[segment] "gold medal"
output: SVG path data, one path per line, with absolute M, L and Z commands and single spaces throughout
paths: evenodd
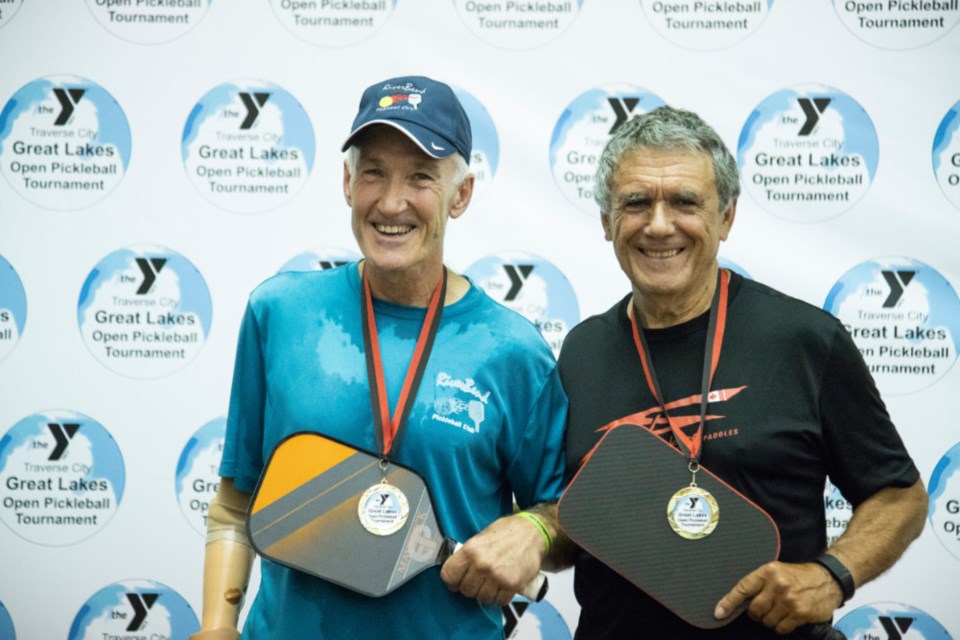
M 386 482 L 382 482 L 372 486 L 363 493 L 358 503 L 358 516 L 363 527 L 370 533 L 381 536 L 390 535 L 400 530 L 407 521 L 409 513 L 409 504 L 406 496 L 399 488 Z
M 691 540 L 701 539 L 711 534 L 719 523 L 719 507 L 714 497 L 707 491 L 698 487 L 694 484 L 677 491 L 671 498 L 667 506 L 667 519 L 673 531 L 682 537 Z

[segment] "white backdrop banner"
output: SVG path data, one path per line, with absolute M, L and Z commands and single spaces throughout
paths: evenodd
M 445 259 L 502 303 L 534 321 L 557 354 L 570 328 L 620 299 L 629 287 L 603 234 L 591 190 L 597 158 L 611 132 L 628 118 L 666 103 L 697 111 L 720 132 L 739 161 L 743 188 L 735 227 L 721 250 L 721 263 L 833 313 L 845 324 L 864 355 L 929 490 L 927 529 L 899 563 L 838 611 L 838 625 L 851 639 L 960 638 L 960 428 L 951 407 L 960 395 L 960 81 L 960 10 L 957 0 L 710 0 L 542 0 L 501 2 L 473 0 L 0 0 L 0 574 L 0 640 L 138 637 L 183 639 L 199 626 L 205 511 L 216 488 L 236 336 L 248 292 L 277 271 L 327 269 L 358 257 L 341 188 L 343 141 L 364 87 L 396 75 L 429 75 L 452 84 L 472 119 L 477 190 L 469 212 L 449 226 Z M 504 614 L 509 637 L 570 639 L 579 616 L 569 571 L 554 576 L 547 601 L 530 607 L 518 602 Z M 824 492 L 829 538 L 840 536 L 852 513 L 849 503 L 829 485 Z

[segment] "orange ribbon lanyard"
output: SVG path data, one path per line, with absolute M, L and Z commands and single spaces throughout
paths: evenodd
M 362 274 L 363 297 L 361 309 L 364 343 L 376 442 L 385 460 L 401 435 L 431 352 L 441 317 L 447 282 L 447 273 L 444 267 L 442 278 L 433 292 L 413 355 L 407 369 L 402 389 L 392 417 L 390 413 L 371 292 L 368 280 Z
M 639 329 L 636 318 L 637 312 L 633 308 L 629 314 L 634 340 L 648 385 L 659 405 L 681 450 L 692 465 L 698 465 L 702 446 L 702 441 L 711 384 L 720 356 L 726 321 L 729 281 L 729 273 L 722 268 L 718 274 L 716 287 L 710 309 L 707 339 L 704 352 L 704 360 L 701 390 L 701 403 L 700 419 L 692 433 L 687 433 L 681 425 L 675 424 L 668 413 L 654 368 L 650 351 L 643 332 Z

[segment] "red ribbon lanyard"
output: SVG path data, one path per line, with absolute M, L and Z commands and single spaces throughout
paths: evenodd
M 702 446 L 702 439 L 711 384 L 720 356 L 726 320 L 729 282 L 729 273 L 722 268 L 718 274 L 716 287 L 710 309 L 707 340 L 704 353 L 704 361 L 701 388 L 701 408 L 700 419 L 695 431 L 689 434 L 669 416 L 656 375 L 649 349 L 643 333 L 638 327 L 635 310 L 629 314 L 634 340 L 648 385 L 659 405 L 681 450 L 691 462 L 698 462 Z
M 375 433 L 378 446 L 386 459 L 395 441 L 399 439 L 428 361 L 440 321 L 447 282 L 447 273 L 444 267 L 442 278 L 433 292 L 411 361 L 408 366 L 400 396 L 391 420 L 370 285 L 365 276 L 361 276 L 364 293 L 361 309 L 364 343 Z

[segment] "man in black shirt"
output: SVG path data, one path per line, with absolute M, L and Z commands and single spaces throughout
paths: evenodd
M 747 602 L 747 612 L 719 629 L 705 630 L 691 626 L 587 552 L 573 549 L 568 560 L 576 565 L 575 592 L 582 609 L 576 639 L 668 638 L 827 638 L 833 613 L 857 588 L 891 567 L 922 529 L 928 500 L 918 473 L 894 427 L 861 355 L 840 322 L 824 311 L 718 267 L 717 254 L 734 221 L 739 184 L 736 162 L 717 134 L 695 114 L 664 106 L 620 126 L 600 157 L 595 190 L 605 234 L 631 284 L 631 293 L 607 312 L 584 321 L 567 336 L 558 363 L 570 406 L 567 431 L 567 472 L 571 479 L 610 422 L 641 411 L 650 418 L 646 426 L 678 446 L 665 414 L 699 424 L 705 346 L 708 341 L 709 312 L 719 288 L 726 292 L 725 328 L 716 353 L 707 414 L 698 441 L 700 463 L 769 514 L 777 524 L 781 538 L 780 557 L 748 574 L 716 605 L 715 617 L 725 620 Z M 823 492 L 828 477 L 855 507 L 847 531 L 827 550 Z

